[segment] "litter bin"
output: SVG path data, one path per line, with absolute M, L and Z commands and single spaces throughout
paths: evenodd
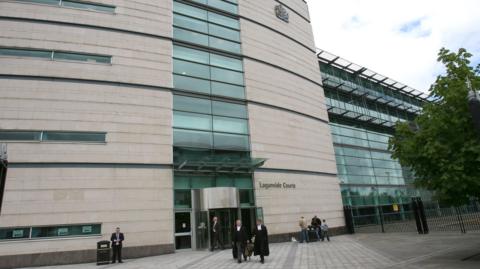
M 97 242 L 97 265 L 102 265 L 111 263 L 110 262 L 111 257 L 110 250 L 111 252 L 110 245 L 110 241 L 104 240 L 102 241 Z

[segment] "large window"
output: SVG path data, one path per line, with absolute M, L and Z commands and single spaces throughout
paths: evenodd
M 173 66 L 174 72 L 174 87 L 177 89 L 209 94 L 236 98 L 241 99 L 245 98 L 243 66 L 241 59 L 219 54 L 177 45 L 174 45 L 174 55 Z
M 80 225 L 66 225 L 52 226 L 30 227 L 23 227 L 1 228 L 0 231 L 0 240 L 10 240 L 33 239 L 48 238 L 65 237 L 92 236 L 101 235 L 101 224 L 82 224 Z
M 66 52 L 46 50 L 31 49 L 19 48 L 0 48 L 0 56 L 21 57 L 26 57 L 41 58 L 53 60 L 61 60 L 76 61 L 98 63 L 111 63 L 111 56 L 99 55 L 79 53 L 70 52 Z
M 196 148 L 208 148 L 232 150 L 248 151 L 249 147 L 248 126 L 246 105 L 242 104 L 187 96 L 174 95 L 174 146 Z
M 106 133 L 100 132 L 76 132 L 54 131 L 34 131 L 12 130 L 0 130 L 0 141 L 29 141 L 46 142 L 50 141 L 55 142 L 74 142 L 101 143 L 105 143 L 106 139 Z
M 40 4 L 55 5 L 65 7 L 74 8 L 93 11 L 110 13 L 114 13 L 115 11 L 115 6 L 108 5 L 97 3 L 80 1 L 60 0 L 17 0 L 15 1 L 22 2 L 38 3 Z
M 173 38 L 183 41 L 235 53 L 241 53 L 239 23 L 237 18 L 230 17 L 178 2 L 174 2 L 174 16 L 173 21 L 174 29 Z M 227 2 L 219 1 L 225 4 L 235 6 Z

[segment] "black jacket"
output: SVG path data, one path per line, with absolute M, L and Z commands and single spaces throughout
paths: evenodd
M 256 225 L 253 230 L 253 235 L 255 236 L 254 247 L 254 254 L 255 256 L 260 255 L 267 256 L 270 254 L 269 253 L 268 232 L 266 226 L 262 224 L 261 226 L 261 230 L 260 231 Z
M 116 238 L 116 233 L 112 233 L 110 240 L 112 243 L 112 247 L 116 245 L 114 241 L 115 239 L 116 241 L 117 236 Z M 120 248 L 122 245 L 123 240 L 124 242 L 124 235 L 123 233 L 119 233 L 119 237 L 120 241 L 119 244 Z
M 221 229 L 222 229 L 220 224 L 217 220 L 217 222 L 214 226 L 214 224 L 212 221 L 211 231 L 213 234 L 215 229 L 215 233 L 221 233 Z
M 232 239 L 234 243 L 240 242 L 241 243 L 246 244 L 248 238 L 245 227 L 243 226 L 242 225 L 239 231 L 237 231 L 237 227 L 235 226 L 232 233 Z

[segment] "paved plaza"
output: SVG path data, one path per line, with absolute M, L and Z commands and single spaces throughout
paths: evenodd
M 363 268 L 367 269 L 378 268 L 447 268 L 451 269 L 460 268 L 480 268 L 480 233 L 458 234 L 445 234 L 441 233 L 422 236 L 414 234 L 403 233 L 401 234 L 368 234 L 346 235 L 333 237 L 331 242 L 314 242 L 307 244 L 302 244 L 289 242 L 285 243 L 271 244 L 271 255 L 266 260 L 266 264 L 261 264 L 257 258 L 252 257 L 251 261 L 238 264 L 233 260 L 230 250 L 212 252 L 204 251 L 181 251 L 174 254 L 130 260 L 126 260 L 123 264 L 115 264 L 100 266 L 93 264 L 86 264 L 43 267 L 37 267 L 43 269 L 111 269 L 182 269 L 243 268 L 287 269 L 338 268 Z

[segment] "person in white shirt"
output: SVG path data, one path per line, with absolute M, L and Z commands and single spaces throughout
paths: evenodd
M 223 250 L 224 248 L 223 242 L 221 236 L 221 229 L 222 229 L 217 216 L 214 216 L 212 220 L 211 239 L 212 239 L 211 244 L 211 251 L 214 251 L 215 247 L 215 245 L 218 245 L 219 248 Z
M 325 238 L 326 237 L 328 241 L 330 241 L 329 234 L 329 228 L 327 224 L 326 225 L 326 220 L 324 219 L 322 224 L 321 224 L 322 240 L 323 242 Z
M 111 238 L 113 254 L 112 252 L 112 263 L 115 263 L 117 259 L 119 263 L 122 263 L 122 247 L 124 239 L 124 234 L 120 232 L 120 228 L 118 226 L 113 234 L 112 232 Z
M 245 227 L 242 226 L 241 220 L 236 220 L 236 223 L 233 232 L 233 256 L 238 260 L 238 264 L 242 262 L 242 257 L 243 255 L 245 261 L 246 261 L 245 250 L 245 248 L 248 238 L 245 228 Z

